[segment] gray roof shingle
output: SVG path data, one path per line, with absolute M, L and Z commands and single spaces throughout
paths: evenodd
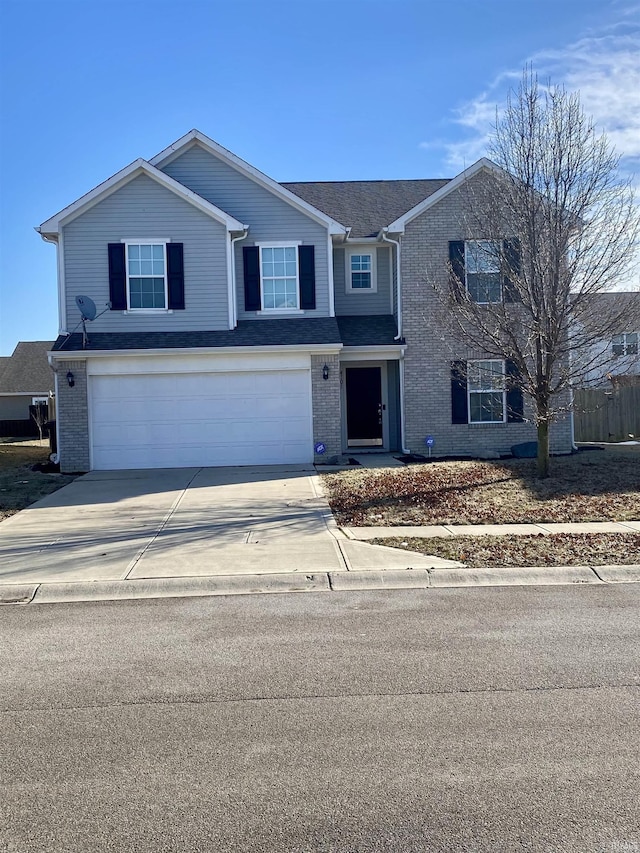
M 397 331 L 394 317 L 390 315 L 357 317 L 276 319 L 261 321 L 240 321 L 236 330 L 212 331 L 140 332 L 98 333 L 90 334 L 86 351 L 115 350 L 217 348 L 239 346 L 282 346 L 342 343 L 346 346 L 370 346 L 395 344 L 394 337 Z M 53 346 L 53 351 L 76 352 L 82 351 L 82 335 L 60 336 Z
M 208 348 L 242 346 L 277 346 L 334 343 L 341 342 L 336 318 L 292 318 L 260 321 L 240 321 L 235 330 L 206 331 L 89 333 L 87 351 L 106 350 Z M 82 334 L 73 334 L 68 337 L 59 337 L 53 348 L 57 351 L 82 351 Z
M 448 183 L 450 179 L 420 179 L 416 180 L 392 180 L 282 183 L 283 186 L 345 226 L 351 226 L 351 237 L 372 237 L 389 224 Z
M 46 393 L 54 388 L 54 375 L 48 363 L 47 354 L 52 348 L 54 342 L 48 341 L 18 342 L 12 355 L 6 359 L 4 365 L 0 364 L 0 393 Z
M 393 340 L 397 334 L 397 327 L 395 319 L 392 315 L 380 315 L 378 316 L 341 316 L 337 317 L 340 334 L 344 346 L 356 346 L 397 345 L 399 341 Z

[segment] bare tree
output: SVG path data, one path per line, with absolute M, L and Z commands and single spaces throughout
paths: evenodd
M 618 159 L 604 134 L 599 135 L 581 107 L 579 97 L 561 87 L 541 87 L 532 69 L 526 69 L 517 92 L 511 92 L 503 115 L 497 116 L 489 149 L 492 166 L 468 182 L 463 228 L 466 237 L 451 258 L 449 281 L 429 276 L 447 309 L 446 316 L 457 338 L 469 347 L 514 366 L 504 381 L 517 386 L 530 401 L 538 437 L 538 476 L 549 476 L 549 424 L 570 408 L 571 385 L 593 365 L 593 341 L 610 341 L 613 335 L 626 331 L 633 302 L 628 293 L 604 301 L 597 296 L 619 288 L 634 259 L 638 243 L 639 217 L 630 183 L 618 176 Z
M 31 413 L 31 417 L 35 423 L 38 429 L 40 443 L 43 439 L 43 430 L 44 426 L 48 420 L 48 407 L 46 403 L 39 403 L 35 404 Z

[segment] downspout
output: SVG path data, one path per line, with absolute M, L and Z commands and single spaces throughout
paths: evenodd
M 393 240 L 388 237 L 388 229 L 382 229 L 379 235 L 382 241 L 396 246 L 396 298 L 397 320 L 397 329 L 398 333 L 393 340 L 402 340 L 402 300 L 401 277 L 401 269 L 400 260 L 401 246 L 400 241 Z
M 230 240 L 231 284 L 232 293 L 230 317 L 232 323 L 231 328 L 234 329 L 237 327 L 237 302 L 236 279 L 236 269 L 235 242 L 246 239 L 249 230 L 249 226 L 243 226 L 244 230 L 241 235 Z
M 401 245 L 399 240 L 393 240 L 387 236 L 389 229 L 382 229 L 380 233 L 380 237 L 382 241 L 396 246 L 396 299 L 397 321 L 397 336 L 393 339 L 404 343 L 402 324 L 402 299 L 401 276 L 401 265 L 400 261 Z M 404 362 L 404 348 L 402 352 L 402 357 L 399 361 L 399 378 L 401 429 L 401 449 L 403 454 L 409 455 L 412 452 L 406 447 L 405 428 Z
M 60 463 L 61 459 L 60 450 L 61 446 L 60 437 L 60 418 L 58 374 L 58 368 L 51 352 L 46 355 L 47 357 L 48 363 L 54 374 L 55 413 L 56 429 L 57 462 Z

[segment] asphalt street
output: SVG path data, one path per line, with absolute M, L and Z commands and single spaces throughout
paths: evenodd
M 245 596 L 0 607 L 0 852 L 5 853 L 93 853 L 97 851 L 360 853 L 367 851 L 546 851 L 638 853 L 640 844 L 640 584 L 615 586 L 487 588 Z

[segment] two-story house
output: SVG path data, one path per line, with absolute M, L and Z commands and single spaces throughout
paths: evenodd
M 452 258 L 471 289 L 491 287 L 501 299 L 501 273 L 482 262 L 482 238 L 465 242 L 460 219 L 463 185 L 496 166 L 483 159 L 452 180 L 409 180 L 279 184 L 195 129 L 149 161 L 137 160 L 38 227 L 43 239 L 57 244 L 60 330 L 50 357 L 56 376 L 58 443 L 62 470 L 307 463 L 349 453 L 379 450 L 424 453 L 430 436 L 434 455 L 476 455 L 484 451 L 507 452 L 512 444 L 536 438 L 520 395 L 506 389 L 508 366 L 477 352 L 457 352 L 437 316 L 435 296 L 424 275 L 429 265 L 448 275 Z M 569 421 L 555 426 L 552 450 L 567 453 L 572 445 Z M 83 334 L 76 296 L 90 297 L 98 314 Z

